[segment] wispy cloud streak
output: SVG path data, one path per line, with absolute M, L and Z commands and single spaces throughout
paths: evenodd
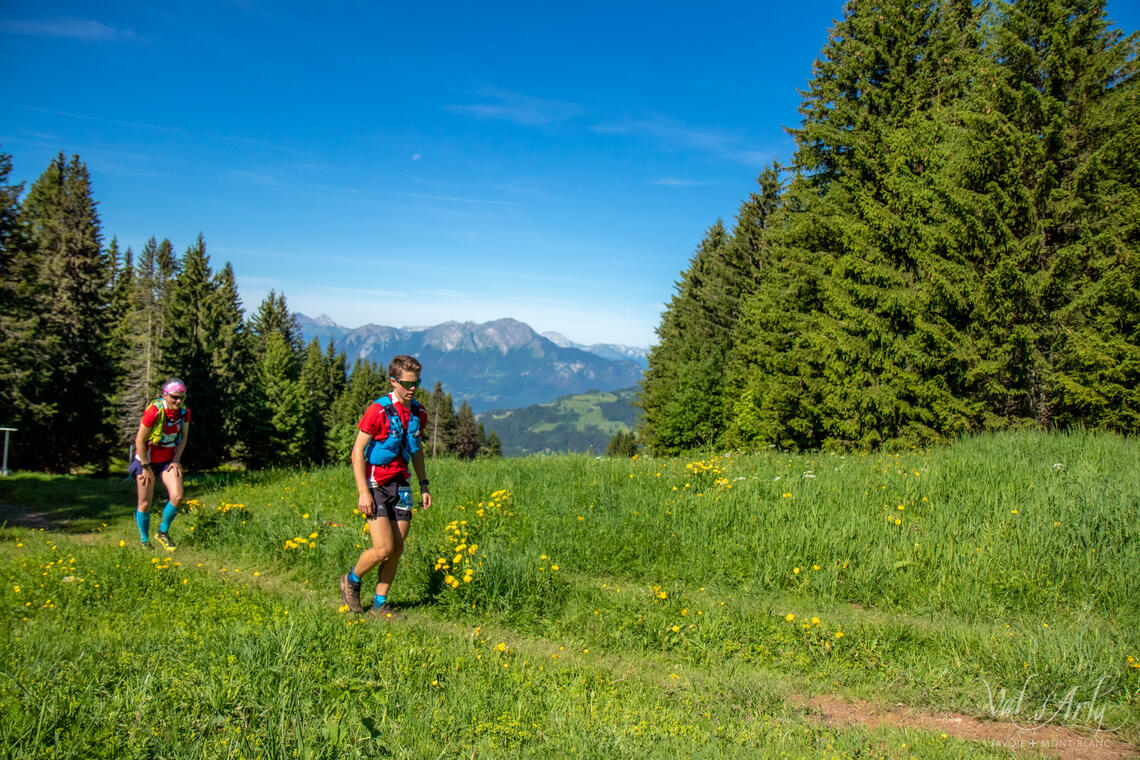
M 134 41 L 142 39 L 138 34 L 129 30 L 118 29 L 90 19 L 72 19 L 47 21 L 26 21 L 4 20 L 0 21 L 0 33 L 33 36 L 61 37 L 94 42 Z
M 596 132 L 605 135 L 620 135 L 652 140 L 666 150 L 693 150 L 714 155 L 734 162 L 749 165 L 759 165 L 771 160 L 771 152 L 756 149 L 746 144 L 740 137 L 721 130 L 693 127 L 665 117 L 640 118 L 607 124 L 598 124 L 591 128 Z
M 584 110 L 579 106 L 569 102 L 546 99 L 532 98 L 511 92 L 498 90 L 485 90 L 483 94 L 487 102 L 460 105 L 456 104 L 443 106 L 446 111 L 485 120 L 505 120 L 523 126 L 543 126 L 567 121 L 581 114 Z

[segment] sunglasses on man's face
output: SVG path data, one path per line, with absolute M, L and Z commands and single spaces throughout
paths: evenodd
M 185 396 L 184 395 L 180 395 L 168 394 L 171 399 L 172 400 L 176 401 L 180 401 L 180 402 L 185 400 Z
M 421 386 L 422 381 L 418 379 L 406 381 L 393 378 L 391 379 L 407 390 L 414 390 Z

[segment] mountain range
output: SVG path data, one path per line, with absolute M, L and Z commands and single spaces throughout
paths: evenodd
M 324 347 L 331 340 L 338 351 L 344 351 L 351 366 L 358 357 L 374 362 L 385 368 L 393 355 L 407 354 L 417 357 L 424 366 L 423 378 L 429 391 L 438 380 L 457 404 L 466 399 L 476 414 L 494 409 L 511 409 L 553 401 L 560 397 L 593 390 L 610 391 L 638 385 L 645 366 L 645 349 L 606 344 L 585 347 L 571 342 L 554 332 L 554 339 L 537 333 L 527 324 L 507 318 L 479 324 L 453 321 L 429 327 L 393 327 L 370 324 L 355 328 L 340 326 L 324 314 L 314 319 L 300 313 L 296 315 L 306 343 L 316 337 Z

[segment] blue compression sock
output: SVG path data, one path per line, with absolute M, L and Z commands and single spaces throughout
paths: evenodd
M 377 608 L 381 607 L 386 601 L 387 597 L 386 595 L 376 594 L 374 596 L 374 607 Z
M 140 512 L 136 510 L 136 524 L 140 534 L 140 538 L 143 543 L 147 543 L 149 539 L 150 513 L 148 512 Z
M 160 531 L 166 533 L 169 529 L 170 525 L 178 513 L 178 507 L 167 501 L 163 514 L 163 519 L 160 525 Z
M 348 574 L 348 578 L 351 583 L 358 586 L 361 582 L 361 578 L 356 575 L 353 567 Z

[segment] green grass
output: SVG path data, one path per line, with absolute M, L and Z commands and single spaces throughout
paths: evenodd
M 187 481 L 188 508 L 173 526 L 180 551 L 156 555 L 138 549 L 128 483 L 19 475 L 0 481 L 3 520 L 33 523 L 0 531 L 0 757 L 39 757 L 622 757 L 1009 757 L 1003 748 L 914 728 L 823 725 L 800 698 L 822 693 L 988 717 L 991 692 L 1025 693 L 1021 723 L 1070 694 L 1095 708 L 1053 723 L 1118 728 L 1114 737 L 1135 743 L 1140 734 L 1140 644 L 1137 572 L 1140 568 L 1140 444 L 1105 434 L 983 436 L 926 452 L 858 456 L 765 454 L 609 461 L 582 456 L 428 463 L 437 506 L 418 514 L 392 595 L 402 619 L 383 623 L 341 613 L 335 581 L 366 543 L 348 469 L 193 476 Z

